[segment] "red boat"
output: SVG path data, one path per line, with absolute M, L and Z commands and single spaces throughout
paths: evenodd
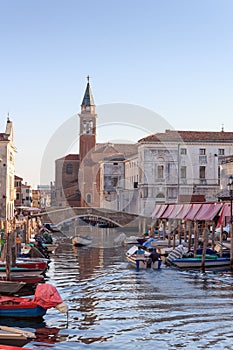
M 63 301 L 55 287 L 46 283 L 37 285 L 34 298 L 29 298 L 9 296 L 0 296 L 0 317 L 29 318 L 41 317 L 44 316 L 49 308 L 56 307 L 59 311 L 63 312 L 67 312 L 67 306 Z
M 0 343 L 0 350 L 22 350 L 22 348 L 22 347 L 11 346 L 5 345 L 1 345 Z M 25 350 L 33 350 L 30 348 L 23 348 Z
M 28 259 L 17 259 L 16 262 L 16 267 L 21 268 L 33 269 L 42 270 L 44 272 L 46 271 L 47 267 L 47 261 L 42 260 L 40 261 L 35 261 Z M 0 262 L 0 267 L 5 267 L 6 265 L 6 263 L 4 262 Z

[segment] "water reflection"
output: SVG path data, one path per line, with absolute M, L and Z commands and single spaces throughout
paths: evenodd
M 233 277 L 231 273 L 224 273 L 216 274 L 212 272 L 204 274 L 195 271 L 186 272 L 168 268 L 163 268 L 159 271 L 150 270 L 137 272 L 134 268 L 129 267 L 125 259 L 125 253 L 128 247 L 114 247 L 106 241 L 107 249 L 101 246 L 81 247 L 73 247 L 70 240 L 63 240 L 52 258 L 46 279 L 58 288 L 59 292 L 69 307 L 68 323 L 66 317 L 54 309 L 50 309 L 40 323 L 29 322 L 23 325 L 27 328 L 35 329 L 37 333 L 37 341 L 29 343 L 28 347 L 35 349 L 83 349 L 89 344 L 95 349 L 122 349 L 129 350 L 137 348 L 175 349 L 182 348 L 190 350 L 195 349 L 231 349 L 233 326 L 232 318 L 233 306 L 232 300 L 233 292 Z M 105 238 L 111 233 L 101 236 Z M 111 243 L 115 237 L 110 237 Z

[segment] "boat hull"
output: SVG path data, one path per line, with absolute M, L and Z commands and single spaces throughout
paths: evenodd
M 127 256 L 127 261 L 138 270 L 143 269 L 153 269 L 158 270 L 162 267 L 161 266 L 162 261 L 160 260 L 153 262 L 155 263 L 148 264 L 148 259 L 145 258 L 139 259 L 136 258 L 131 256 Z
M 182 269 L 200 269 L 202 266 L 202 259 L 192 258 L 178 258 L 180 259 L 176 259 L 172 260 L 172 264 Z M 230 259 L 226 258 L 220 258 L 216 259 L 206 259 L 205 262 L 205 268 L 229 268 L 230 266 Z
M 47 310 L 36 304 L 31 298 L 9 297 L 0 296 L 0 317 L 29 318 L 41 317 L 45 315 Z

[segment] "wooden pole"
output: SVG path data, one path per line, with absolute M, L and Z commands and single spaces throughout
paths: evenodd
M 192 242 L 192 228 L 191 221 L 187 221 L 189 222 L 186 221 L 187 225 L 188 225 L 188 250 L 191 250 Z
M 223 226 L 221 223 L 220 228 L 220 249 L 219 254 L 221 258 L 222 256 L 222 248 L 223 234 Z
M 166 238 L 166 220 L 164 220 L 163 223 L 163 240 L 167 239 Z
M 198 233 L 198 226 L 196 220 L 194 223 L 194 258 L 196 255 L 198 243 L 199 234 Z
M 212 242 L 211 246 L 212 250 L 215 250 L 215 224 L 213 221 L 212 228 Z
M 233 232 L 232 221 L 230 224 L 230 241 L 231 239 L 230 243 L 231 241 L 230 248 L 230 266 L 232 270 L 233 268 Z
M 205 227 L 203 233 L 203 242 L 202 257 L 201 270 L 204 274 L 205 272 L 205 260 L 206 252 L 208 237 L 208 231 L 207 227 Z
M 11 233 L 7 232 L 7 236 L 5 237 L 7 237 L 6 242 L 7 247 L 6 250 L 6 280 L 9 281 L 10 279 L 11 263 L 11 253 L 10 234 Z
M 168 245 L 169 249 L 171 245 L 171 223 L 169 219 L 168 221 Z

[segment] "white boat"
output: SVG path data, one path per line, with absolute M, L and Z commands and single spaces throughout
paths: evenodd
M 84 236 L 79 235 L 75 236 L 72 240 L 72 244 L 75 246 L 83 246 L 90 245 L 92 242 L 92 238 L 88 236 Z
M 172 260 L 172 264 L 179 268 L 184 269 L 200 269 L 202 266 L 202 257 L 200 256 L 201 257 L 191 258 L 180 258 Z M 216 269 L 223 268 L 230 268 L 230 258 L 222 258 L 215 256 L 212 257 L 208 256 L 209 257 L 205 259 L 205 268 L 211 269 L 216 268 Z
M 154 262 L 153 263 L 149 257 L 150 253 L 151 252 L 144 251 L 144 254 L 140 254 L 140 255 L 137 254 L 138 248 L 138 246 L 133 246 L 126 252 L 126 256 L 128 263 L 133 266 L 138 270 L 143 269 L 148 269 L 148 268 L 157 270 L 161 268 L 162 260 L 160 259 Z

